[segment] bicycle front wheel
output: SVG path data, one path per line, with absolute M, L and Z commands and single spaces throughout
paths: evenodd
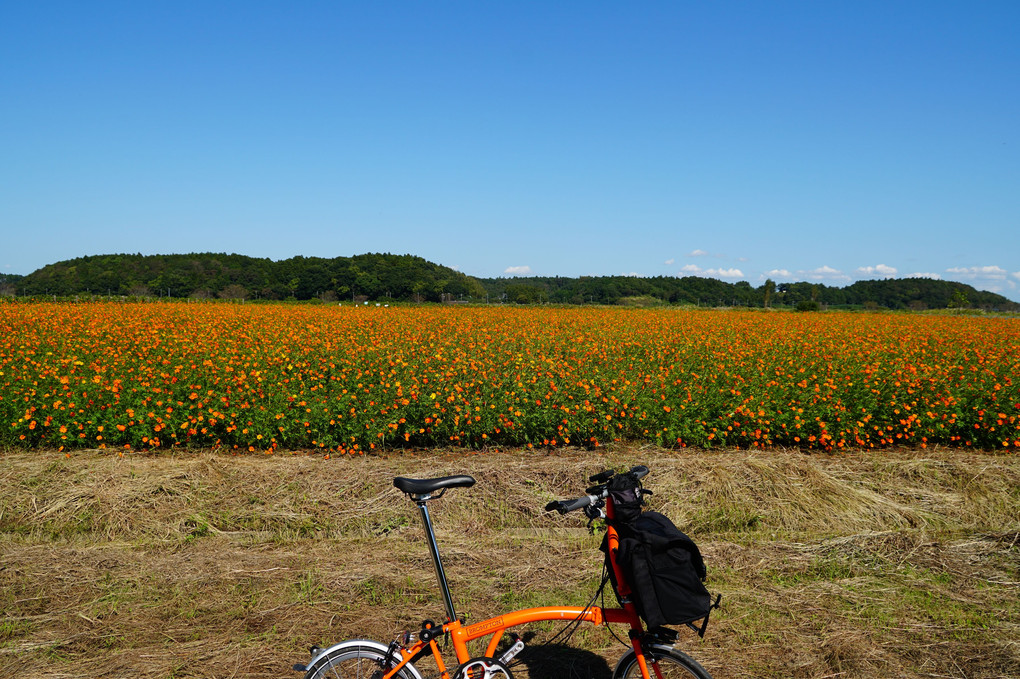
M 682 652 L 665 645 L 654 645 L 643 650 L 650 676 L 654 679 L 712 679 L 711 675 L 694 659 Z M 641 672 L 635 652 L 631 649 L 620 660 L 613 674 L 613 679 L 641 679 Z
M 309 666 L 304 679 L 370 679 L 374 677 L 382 677 L 385 672 L 386 658 L 386 647 L 379 643 L 366 640 L 354 640 L 336 645 L 326 650 Z M 401 679 L 421 679 L 421 675 L 409 662 L 395 676 Z

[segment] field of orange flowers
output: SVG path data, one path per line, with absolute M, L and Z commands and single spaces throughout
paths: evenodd
M 617 441 L 646 442 L 664 446 L 796 447 L 826 449 L 945 445 L 1020 450 L 1020 319 L 932 315 L 560 308 L 379 307 L 157 303 L 0 303 L 0 446 L 56 449 L 90 448 L 147 449 L 220 447 L 246 451 L 313 449 L 344 453 L 403 447 L 598 446 Z

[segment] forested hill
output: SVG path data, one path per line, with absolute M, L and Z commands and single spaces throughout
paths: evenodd
M 1020 311 L 1020 305 L 998 294 L 981 291 L 962 283 L 918 278 L 860 281 L 843 288 L 809 283 L 765 283 L 755 288 L 745 281 L 733 283 L 702 277 L 584 277 L 472 278 L 450 268 L 411 255 L 369 254 L 335 258 L 299 257 L 278 261 L 233 254 L 202 253 L 174 255 L 95 255 L 51 264 L 26 276 L 0 275 L 0 294 L 26 296 L 112 295 L 146 297 L 181 297 L 286 300 L 383 300 L 428 302 L 451 301 L 577 304 L 663 303 L 707 306 L 866 307 L 901 309 L 979 308 L 1002 311 Z
M 431 301 L 485 296 L 478 281 L 454 270 L 412 255 L 370 254 L 335 258 L 299 257 L 278 261 L 233 254 L 200 253 L 148 256 L 127 254 L 88 256 L 48 265 L 13 283 L 17 295 L 76 295 L 83 294 L 178 297 L 216 297 L 236 299 L 298 299 L 350 300 L 356 298 Z

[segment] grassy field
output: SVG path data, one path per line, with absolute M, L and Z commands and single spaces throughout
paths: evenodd
M 391 486 L 393 475 L 426 476 L 466 472 L 479 479 L 472 489 L 456 489 L 431 506 L 459 612 L 475 622 L 505 609 L 550 603 L 584 604 L 597 585 L 601 554 L 578 518 L 544 514 L 547 500 L 580 495 L 586 475 L 607 467 L 649 464 L 650 503 L 698 540 L 709 564 L 709 588 L 724 597 L 704 641 L 687 634 L 680 644 L 718 677 L 1020 677 L 1020 457 L 938 449 L 898 449 L 841 456 L 726 450 L 695 453 L 630 447 L 595 451 L 439 453 L 333 458 L 280 455 L 235 456 L 210 452 L 119 456 L 108 451 L 7 451 L 0 458 L 0 677 L 287 677 L 311 644 L 363 635 L 388 641 L 396 631 L 443 615 L 426 547 L 412 505 Z M 623 649 L 603 629 L 583 628 L 559 654 L 568 664 L 552 665 L 540 643 L 556 630 L 537 626 L 521 677 L 604 677 Z

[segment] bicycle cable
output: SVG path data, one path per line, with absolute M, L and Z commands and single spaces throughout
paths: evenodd
M 608 566 L 604 563 L 603 566 L 603 583 L 600 588 L 600 592 L 602 596 L 601 603 L 603 609 L 605 609 L 605 597 L 604 593 L 605 583 L 609 578 Z M 613 638 L 626 648 L 630 648 L 632 646 L 625 642 L 618 636 L 610 625 L 606 624 L 605 626 Z
M 543 648 L 551 645 L 556 642 L 566 633 L 563 642 L 567 641 L 576 631 L 584 620 L 584 616 L 588 613 L 602 594 L 604 600 L 604 592 L 605 586 L 609 579 L 608 571 L 603 563 L 602 579 L 598 588 L 593 596 L 575 619 L 567 622 L 564 627 L 551 638 L 541 644 L 536 648 Z M 523 660 L 518 658 L 512 661 L 509 666 L 512 667 L 522 664 Z

